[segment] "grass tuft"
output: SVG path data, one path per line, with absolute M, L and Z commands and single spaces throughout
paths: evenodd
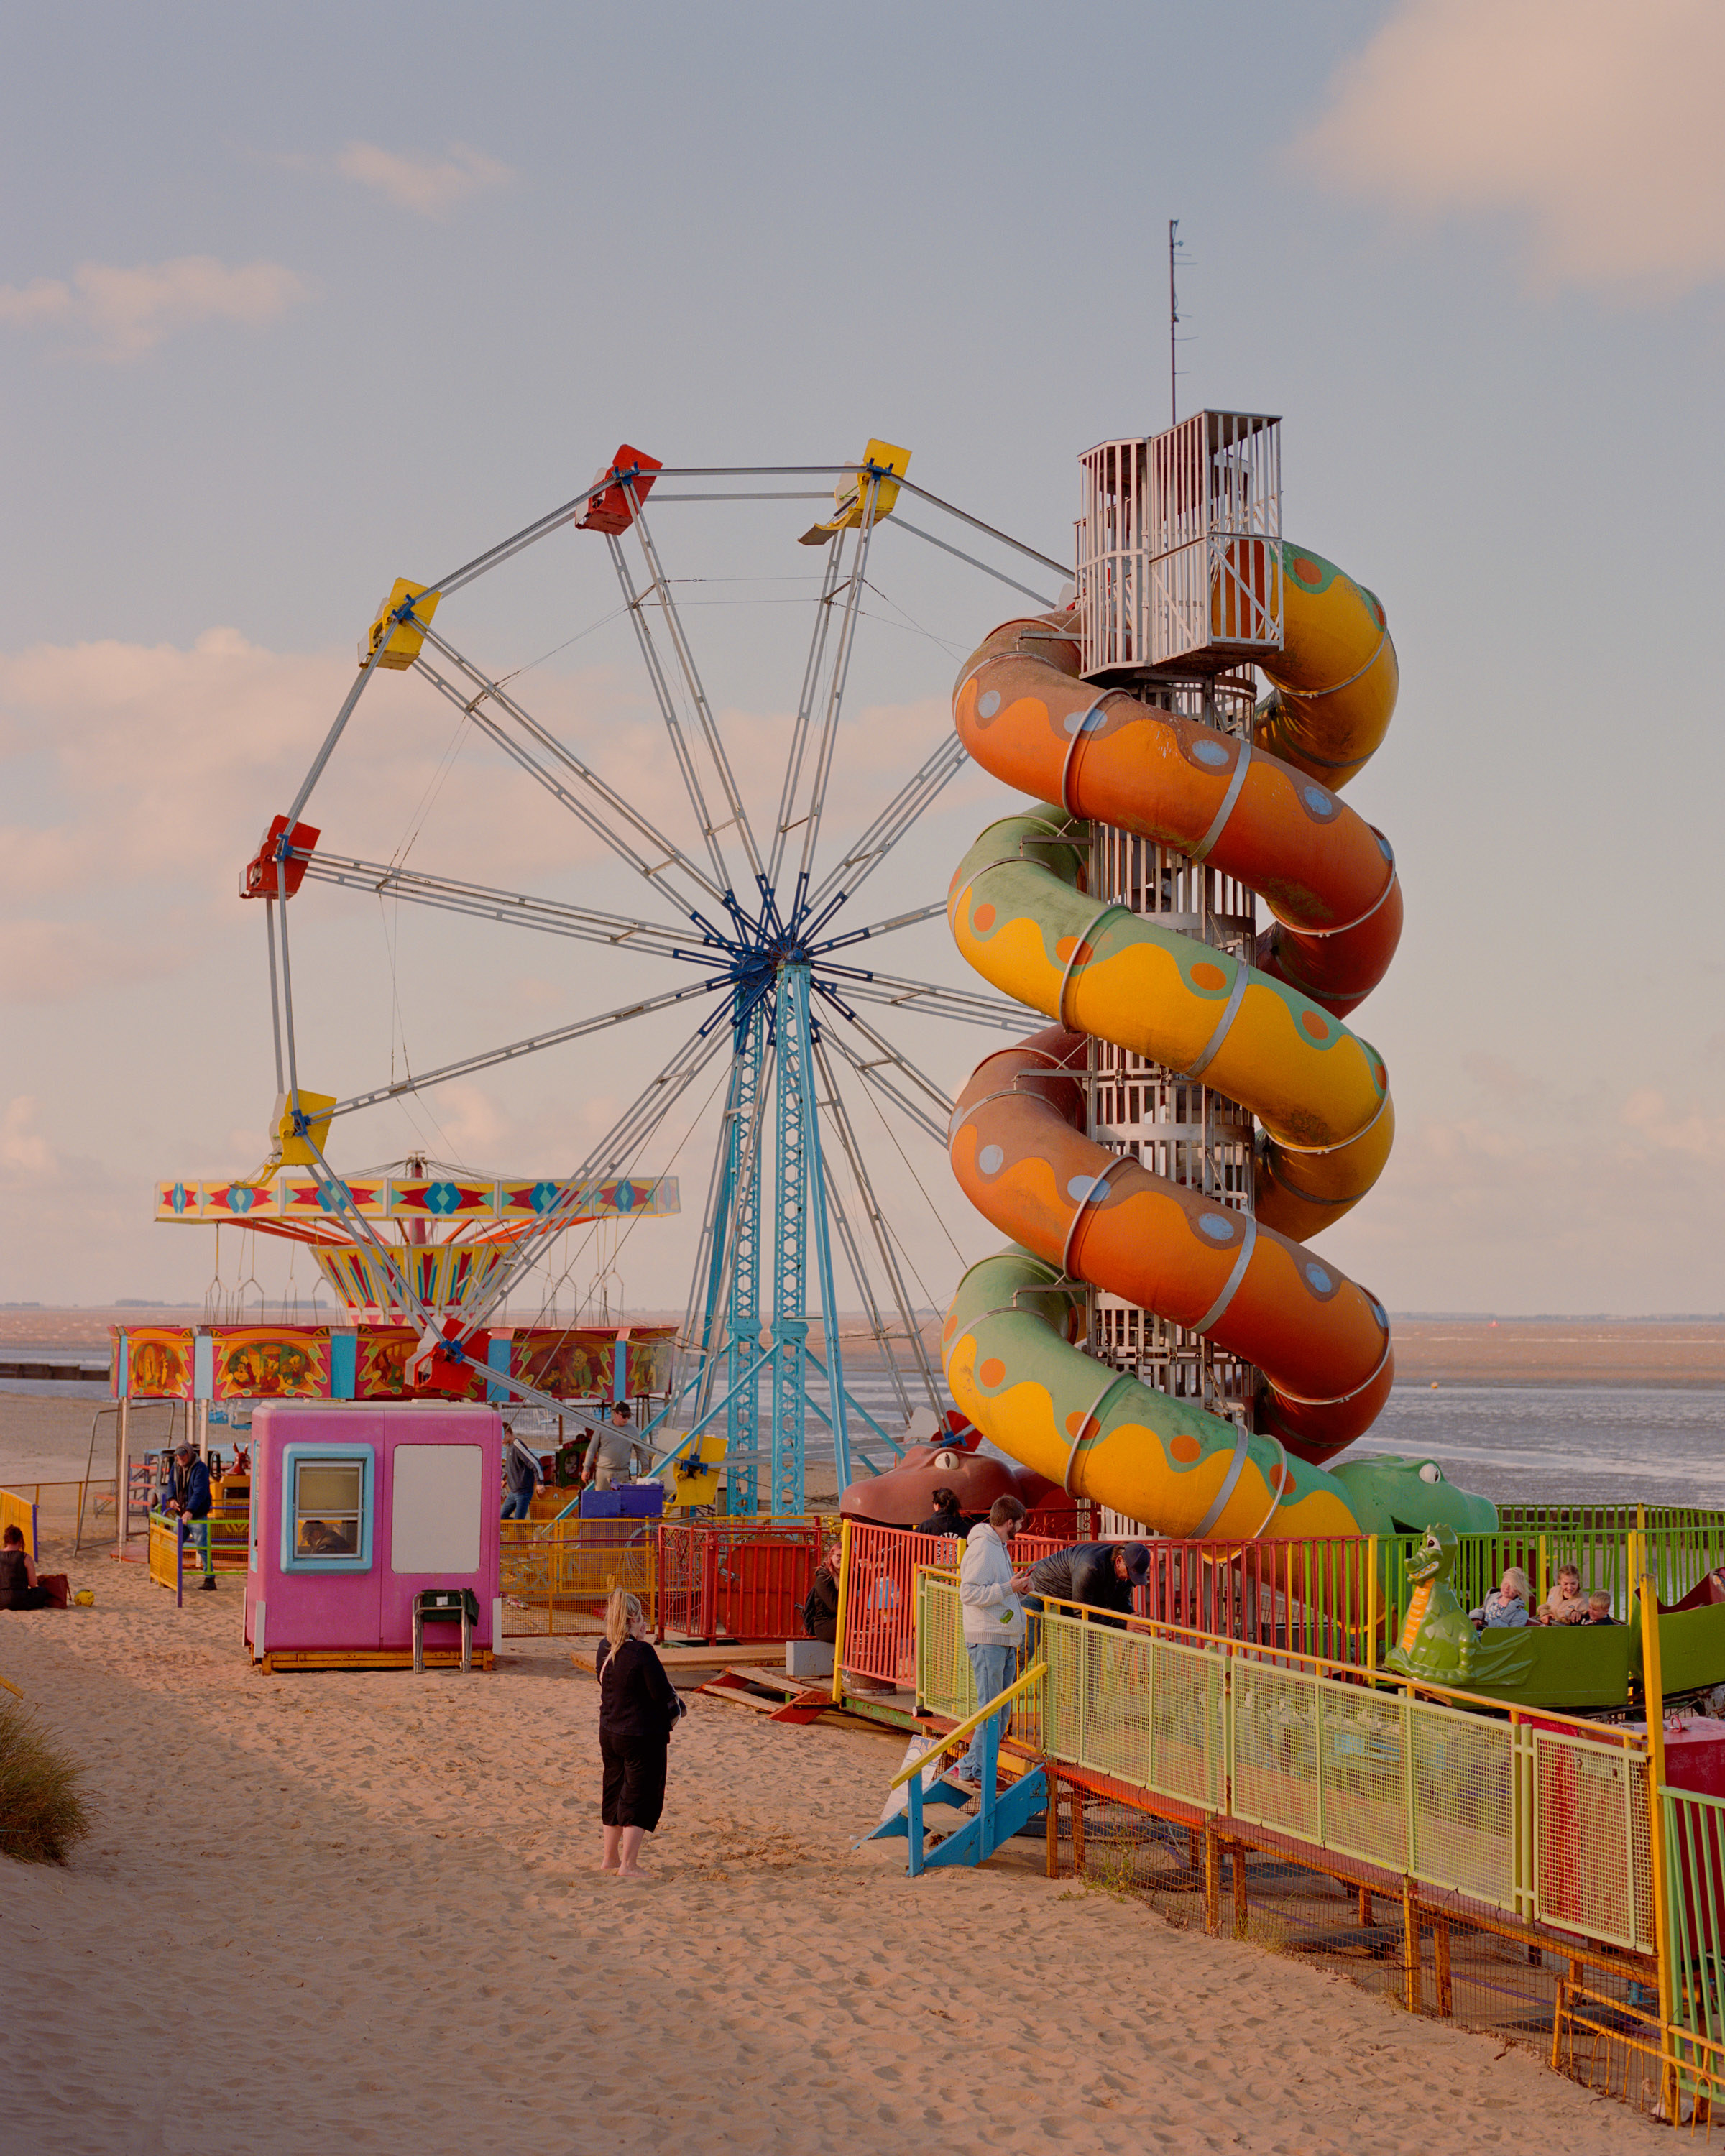
M 23 1861 L 64 1863 L 73 1844 L 90 1832 L 90 1822 L 80 1789 L 85 1769 L 44 1737 L 30 1709 L 15 1700 L 0 1697 L 0 1854 Z

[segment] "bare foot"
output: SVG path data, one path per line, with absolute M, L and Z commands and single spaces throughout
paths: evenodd
M 617 1875 L 620 1879 L 629 1881 L 633 1883 L 651 1883 L 651 1876 L 638 1866 L 619 1867 Z
M 595 1868 L 601 1872 L 610 1873 L 614 1875 L 619 1868 L 617 1864 L 603 1861 Z

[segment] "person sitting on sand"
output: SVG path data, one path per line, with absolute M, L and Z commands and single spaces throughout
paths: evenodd
M 47 1589 L 40 1584 L 34 1561 L 25 1548 L 22 1530 L 17 1524 L 8 1524 L 0 1537 L 0 1609 L 29 1610 L 51 1606 L 54 1599 Z
M 1134 1589 L 1148 1583 L 1152 1563 L 1147 1546 L 1139 1543 L 1093 1543 L 1078 1544 L 1054 1553 L 1014 1576 L 1014 1587 L 1024 1597 L 1026 1608 L 1041 1612 L 1044 1598 L 1083 1605 L 1124 1615 L 1132 1613 Z
M 1473 1622 L 1481 1629 L 1525 1627 L 1529 1622 L 1529 1606 L 1532 1596 L 1532 1584 L 1527 1573 L 1521 1568 L 1513 1567 L 1505 1569 L 1500 1587 L 1489 1592 L 1481 1609 L 1469 1613 Z
M 1587 1621 L 1588 1598 L 1582 1591 L 1579 1570 L 1573 1563 L 1559 1565 L 1555 1583 L 1543 1604 L 1535 1611 L 1532 1621 L 1538 1625 L 1574 1624 Z
M 595 1660 L 600 1694 L 599 1738 L 603 1771 L 602 1820 L 604 1852 L 599 1869 L 635 1881 L 646 1877 L 637 1860 L 644 1835 L 655 1830 L 663 1812 L 670 1733 L 685 1711 L 649 1639 L 649 1629 L 639 1599 L 620 1588 L 612 1589 L 606 1606 L 605 1632 Z
M 1609 1591 L 1599 1589 L 1594 1591 L 1588 1599 L 1585 1622 L 1590 1625 L 1615 1625 L 1618 1621 L 1612 1612 L 1611 1599 Z
M 942 1486 L 933 1490 L 932 1500 L 934 1510 L 929 1517 L 918 1524 L 916 1532 L 962 1539 L 968 1534 L 969 1526 L 960 1509 L 956 1492 Z
M 840 1588 L 842 1543 L 835 1537 L 814 1574 L 811 1587 L 801 1614 L 805 1634 L 811 1639 L 836 1644 Z

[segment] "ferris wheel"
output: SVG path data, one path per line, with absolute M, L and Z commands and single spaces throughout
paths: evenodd
M 901 1040 L 900 1018 L 1022 1033 L 1033 1017 L 1016 1002 L 875 966 L 875 947 L 944 915 L 946 862 L 906 844 L 960 772 L 966 754 L 943 715 L 931 719 L 918 759 L 860 829 L 839 772 L 841 732 L 888 530 L 937 550 L 941 572 L 973 585 L 952 650 L 972 648 L 990 579 L 1044 608 L 1056 603 L 1065 567 L 910 482 L 904 449 L 872 440 L 860 460 L 817 467 L 672 467 L 624 444 L 588 489 L 428 585 L 398 579 L 361 644 L 359 670 L 288 810 L 272 821 L 242 888 L 264 902 L 282 1150 L 315 1176 L 320 1202 L 421 1333 L 424 1351 L 455 1359 L 573 1222 L 660 1172 L 679 1112 L 706 1101 L 720 1111 L 663 1433 L 725 1431 L 734 1508 L 802 1511 L 807 1459 L 830 1444 L 839 1486 L 896 1454 L 881 1375 L 900 1414 L 948 1404 L 923 1335 L 907 1247 L 881 1194 L 880 1153 L 906 1159 L 899 1131 L 933 1141 L 943 1162 L 952 1099 Z M 533 1217 L 513 1228 L 467 1301 L 439 1306 L 326 1158 L 333 1123 L 573 1043 L 648 1028 L 674 1011 L 683 1022 L 675 1045 L 567 1174 L 535 1187 Z M 335 1093 L 313 1093 L 300 1072 L 311 987 L 292 970 L 289 916 L 305 885 L 400 903 L 624 954 L 642 992 L 595 1009 L 573 968 L 568 1014 L 533 1032 Z M 518 785 L 556 805 L 583 855 L 605 857 L 617 911 L 336 848 L 346 834 L 303 820 L 321 781 L 338 782 L 362 696 L 381 672 L 417 675 Z M 484 578 L 506 578 L 539 542 L 573 528 L 631 634 L 660 748 L 650 785 L 606 769 L 528 706 L 518 675 L 470 651 L 464 597 Z M 827 513 L 783 542 L 823 552 L 791 556 L 809 619 L 784 654 L 802 670 L 780 762 L 769 769 L 758 744 L 743 752 L 708 689 L 685 613 L 646 513 L 659 523 L 683 502 L 822 501 Z M 875 1408 L 848 1375 L 839 1312 L 860 1308 Z M 904 518 L 901 495 L 942 526 L 932 532 Z

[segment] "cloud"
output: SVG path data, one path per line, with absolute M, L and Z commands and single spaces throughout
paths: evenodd
M 0 1116 L 0 1170 L 7 1178 L 39 1178 L 52 1174 L 58 1164 L 46 1138 L 33 1128 L 38 1104 L 33 1096 L 18 1096 L 8 1101 Z
M 1531 267 L 1538 282 L 1672 297 L 1725 274 L 1725 136 L 1717 111 L 1725 79 L 1725 8 L 1711 0 L 1409 0 L 1334 81 L 1331 108 L 1296 146 L 1300 161 L 1340 188 L 1418 213 L 1507 213 L 1527 228 Z
M 0 925 L 0 1001 L 13 1004 L 43 1005 L 75 1001 L 89 990 L 124 977 L 132 982 L 174 971 L 174 963 L 158 952 L 136 949 L 127 940 L 83 923 L 48 920 L 22 920 Z
M 210 321 L 230 321 L 254 327 L 274 319 L 309 295 L 298 275 L 279 264 L 261 260 L 232 269 L 208 256 L 192 256 L 128 269 L 90 263 L 80 264 L 69 281 L 39 279 L 25 286 L 0 285 L 0 322 L 22 328 L 65 328 L 86 337 L 85 355 L 117 362 L 138 358 L 172 333 Z
M 488 188 L 506 183 L 515 176 L 508 167 L 465 145 L 452 145 L 447 156 L 440 159 L 418 155 L 394 153 L 372 144 L 355 141 L 337 156 L 335 167 L 343 176 L 378 191 L 398 206 L 429 216 L 438 216 L 455 204 Z

